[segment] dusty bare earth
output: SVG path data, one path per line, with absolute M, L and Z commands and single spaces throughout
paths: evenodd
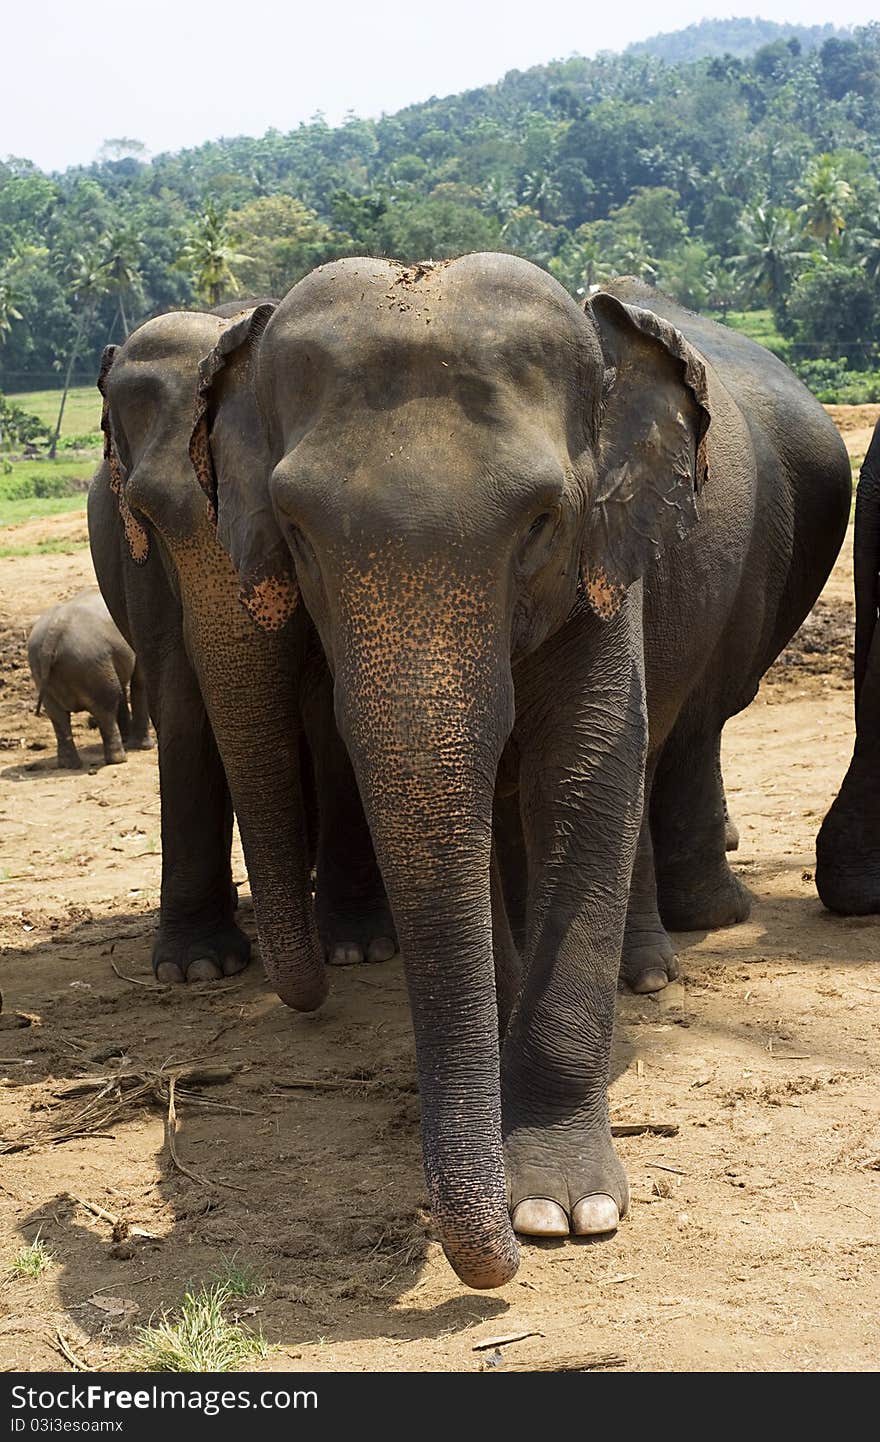
M 444 1261 L 424 1209 L 411 1035 L 400 962 L 334 972 L 332 1000 L 313 1018 L 292 1015 L 270 993 L 257 964 L 236 984 L 172 989 L 151 984 L 148 957 L 160 882 L 156 753 L 135 753 L 124 767 L 104 768 L 94 732 L 75 728 L 89 766 L 81 773 L 56 772 L 49 724 L 35 717 L 22 640 L 33 616 L 90 580 L 89 552 L 0 560 L 0 986 L 0 1138 L 20 1145 L 0 1162 L 0 1368 L 67 1370 L 58 1337 L 90 1368 L 123 1367 L 133 1328 L 180 1300 L 187 1281 L 207 1279 L 231 1252 L 262 1269 L 270 1284 L 251 1317 L 273 1345 L 265 1370 L 474 1370 L 553 1369 L 613 1353 L 628 1370 L 867 1370 L 876 1368 L 880 1338 L 880 918 L 836 920 L 821 909 L 812 880 L 815 832 L 847 765 L 852 739 L 849 675 L 852 618 L 850 540 L 818 607 L 746 713 L 728 726 L 725 760 L 729 799 L 743 838 L 734 863 L 757 897 L 751 921 L 729 931 L 678 937 L 684 978 L 657 998 L 620 996 L 611 1098 L 614 1122 L 666 1124 L 674 1132 L 620 1138 L 633 1187 L 632 1213 L 610 1241 L 524 1246 L 519 1276 L 500 1292 L 479 1295 L 461 1287 Z M 179 1102 L 178 1170 L 164 1142 L 165 1085 L 155 1072 L 196 1057 L 237 1069 L 230 1081 L 199 1090 L 226 1109 Z M 73 1080 L 126 1066 L 137 1077 L 117 1113 L 92 1118 L 98 1131 L 58 1141 L 94 1093 L 64 1095 Z M 7 1263 L 39 1231 L 57 1261 L 38 1281 L 12 1279 Z M 115 1249 L 111 1223 L 68 1198 L 68 1193 L 149 1233 Z M 854 454 L 862 456 L 877 409 L 845 431 Z M 39 535 L 84 535 L 83 519 L 39 522 Z M 486 1351 L 473 1350 L 482 1340 L 524 1332 L 536 1334 Z M 121 1298 L 133 1305 L 108 1311 L 91 1298 Z M 253 930 L 246 888 L 244 922 Z

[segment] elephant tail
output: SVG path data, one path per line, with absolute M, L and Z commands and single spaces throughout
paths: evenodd
M 880 421 L 878 421 L 860 473 L 856 497 L 854 553 L 855 601 L 855 645 L 854 690 L 857 723 L 860 699 L 868 667 L 868 660 L 880 611 Z
M 62 624 L 61 620 L 53 620 L 37 649 L 33 651 L 29 648 L 29 659 L 32 673 L 37 692 L 37 700 L 34 714 L 40 716 L 45 696 L 49 690 L 51 677 L 61 636 Z

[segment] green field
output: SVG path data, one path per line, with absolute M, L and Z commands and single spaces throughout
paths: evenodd
M 86 502 L 86 487 L 99 461 L 99 452 L 85 456 L 59 457 L 54 460 L 21 460 L 12 462 L 8 473 L 0 469 L 0 527 L 18 525 L 37 518 L 82 509 Z
M 101 415 L 101 397 L 96 386 L 84 386 L 70 389 L 65 407 L 61 433 L 62 437 L 82 435 L 99 431 Z M 61 399 L 61 390 L 48 390 L 22 393 L 8 396 L 10 400 L 30 414 L 37 417 L 54 432 Z

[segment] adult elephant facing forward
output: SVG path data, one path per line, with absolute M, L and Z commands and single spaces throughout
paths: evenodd
M 232 327 L 207 374 L 213 445 L 222 443 L 226 400 L 211 391 L 235 356 L 255 381 L 236 395 L 234 415 L 254 454 L 268 446 L 265 486 L 275 532 L 257 529 L 215 466 L 218 527 L 254 603 L 300 589 L 334 671 L 336 716 L 351 755 L 401 942 L 414 1018 L 426 1172 L 436 1221 L 453 1267 L 472 1287 L 498 1286 L 516 1270 L 514 1230 L 542 1236 L 612 1231 L 627 1204 L 627 1182 L 611 1142 L 606 1091 L 619 960 L 632 983 L 666 981 L 673 953 L 658 915 L 651 828 L 642 797 L 648 760 L 661 897 L 678 924 L 722 924 L 743 914 L 743 894 L 727 865 L 717 746 L 724 721 L 753 697 L 761 674 L 807 612 L 833 561 L 845 524 L 850 472 L 837 434 L 806 390 L 769 354 L 630 281 L 594 298 L 584 313 L 548 275 L 513 256 L 473 255 L 434 267 L 353 258 L 323 268 L 300 283 L 270 317 Z M 491 832 L 496 795 L 518 787 L 527 861 L 526 934 L 521 978 L 517 973 Z
M 258 625 L 240 604 L 238 579 L 216 533 L 215 520 L 194 477 L 192 462 L 206 459 L 203 415 L 192 430 L 201 358 L 221 349 L 231 316 L 253 318 L 254 306 L 213 313 L 171 313 L 145 323 L 120 347 L 107 347 L 99 384 L 104 397 L 105 460 L 89 491 L 89 532 L 96 574 L 114 621 L 139 656 L 158 739 L 163 853 L 160 919 L 152 963 L 159 980 L 210 980 L 239 970 L 249 961 L 249 940 L 235 924 L 230 852 L 233 805 L 238 819 L 260 931 L 261 954 L 272 983 L 293 1005 L 316 1007 L 326 992 L 322 950 L 333 960 L 382 959 L 395 950 L 386 904 L 347 756 L 333 725 L 325 663 L 305 614 L 292 615 L 289 595 L 274 593 L 271 629 Z M 224 434 L 215 433 L 215 454 L 232 491 L 245 491 L 255 456 L 243 453 L 232 406 Z M 301 760 L 315 771 L 319 803 L 317 872 L 318 938 L 309 877 L 313 856 L 304 811 Z M 263 535 L 260 503 L 247 501 L 250 524 Z M 234 365 L 225 372 L 227 385 L 242 381 Z

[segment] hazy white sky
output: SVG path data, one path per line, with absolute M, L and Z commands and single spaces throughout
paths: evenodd
M 877 17 L 877 0 L 761 0 L 740 6 L 733 0 L 678 0 L 666 7 L 644 0 L 589 5 L 588 0 L 418 0 L 312 0 L 284 5 L 283 0 L 29 0 L 3 7 L 3 77 L 0 83 L 0 153 L 28 157 L 47 169 L 91 161 L 105 138 L 126 135 L 142 140 L 151 152 L 179 148 L 224 135 L 261 134 L 269 127 L 288 131 L 320 110 L 335 124 L 350 110 L 367 117 L 499 79 L 504 73 L 575 53 L 589 55 L 711 16 L 760 13 L 764 18 L 802 23 L 860 24 Z

